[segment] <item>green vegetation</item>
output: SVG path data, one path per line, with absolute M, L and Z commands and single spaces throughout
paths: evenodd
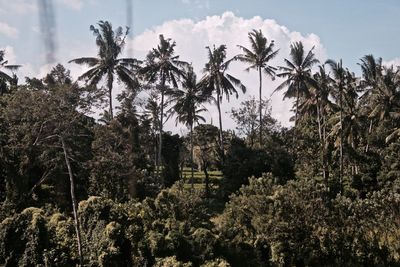
M 284 61 L 284 66 L 270 66 L 269 61 L 278 52 L 272 39 L 269 43 L 260 30 L 249 33 L 250 49 L 240 46 L 244 53 L 227 60 L 225 45 L 208 48 L 208 58 L 203 77 L 198 80 L 189 63 L 180 61 L 174 50 L 175 42 L 161 35 L 158 47 L 151 50 L 144 61 L 118 58 L 123 48 L 125 34 L 120 27 L 114 31 L 110 23 L 101 21 L 98 29 L 92 26 L 99 52 L 98 58 L 80 58 L 72 61 L 92 67 L 77 82 L 73 81 L 68 70 L 59 63 L 43 78 L 27 77 L 25 83 L 18 85 L 18 79 L 6 72 L 19 66 L 8 66 L 4 52 L 0 53 L 0 100 L 0 266 L 312 266 L 400 266 L 400 67 L 384 66 L 381 59 L 368 55 L 360 59 L 361 74 L 359 78 L 339 61 L 329 60 L 320 66 L 311 48 L 307 53 L 301 42 L 292 44 L 290 58 Z M 256 69 L 260 75 L 259 100 L 250 97 L 230 112 L 237 125 L 237 132 L 222 130 L 221 100 L 246 89 L 239 79 L 227 73 L 228 65 L 246 62 L 248 69 Z M 276 90 L 285 90 L 285 97 L 294 98 L 295 126 L 289 129 L 280 126 L 272 116 L 269 101 L 262 98 L 262 74 L 272 78 L 281 77 L 285 79 Z M 215 103 L 219 112 L 219 127 L 202 123 L 205 102 Z M 189 134 L 181 136 L 163 130 L 165 120 L 172 116 L 188 128 Z M 121 105 L 113 113 L 111 93 L 115 77 L 125 88 L 117 98 Z M 109 108 L 98 121 L 90 116 L 94 108 L 103 108 L 106 102 Z M 148 92 L 149 98 L 137 101 L 142 91 Z M 106 97 L 102 86 L 105 82 L 107 89 Z

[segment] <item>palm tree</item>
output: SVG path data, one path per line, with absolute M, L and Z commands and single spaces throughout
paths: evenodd
M 326 72 L 324 65 L 319 66 L 319 71 L 313 75 L 318 85 L 315 89 L 316 106 L 319 137 L 321 142 L 321 147 L 323 170 L 323 178 L 328 186 L 329 175 L 328 160 L 326 156 L 327 133 L 326 135 L 327 119 L 326 119 L 328 111 L 334 111 L 336 106 L 330 100 L 331 91 L 332 87 L 331 84 L 332 80 Z
M 185 76 L 185 69 L 190 65 L 186 62 L 179 60 L 179 56 L 175 55 L 175 49 L 176 43 L 169 39 L 165 39 L 163 35 L 159 36 L 160 41 L 159 45 L 148 53 L 145 66 L 141 69 L 141 73 L 149 83 L 158 83 L 158 90 L 160 91 L 161 95 L 160 113 L 159 140 L 157 174 L 159 174 L 159 165 L 161 164 L 162 152 L 162 136 L 164 120 L 164 114 L 165 96 L 167 89 L 166 85 L 169 84 L 176 89 L 178 86 L 178 81 Z
M 361 86 L 365 91 L 362 98 L 370 99 L 375 94 L 378 89 L 378 84 L 382 77 L 382 69 L 383 71 L 382 62 L 382 58 L 375 59 L 374 55 L 366 55 L 360 59 L 361 63 L 358 64 L 361 66 L 362 74 L 362 79 L 360 83 Z M 369 122 L 368 135 L 372 134 L 372 128 L 374 119 L 374 116 L 369 116 L 370 121 Z M 369 148 L 369 140 L 368 140 L 365 148 L 365 152 L 368 152 Z M 370 107 L 369 104 L 365 106 Z
M 400 69 L 394 70 L 393 66 L 388 67 L 383 67 L 381 76 L 377 83 L 376 88 L 370 95 L 370 102 L 374 109 L 370 112 L 369 117 L 378 121 L 378 122 L 389 121 L 393 122 L 397 121 L 400 117 L 400 90 L 399 92 L 400 84 Z M 385 139 L 387 143 L 400 133 L 400 129 L 395 127 L 391 134 Z
M 332 73 L 332 78 L 335 88 L 337 91 L 337 95 L 335 96 L 339 103 L 339 122 L 338 126 L 339 136 L 339 142 L 340 164 L 340 169 L 339 180 L 342 192 L 343 176 L 343 137 L 344 139 L 343 132 L 343 92 L 344 92 L 349 73 L 343 66 L 342 61 L 337 62 L 333 60 L 327 60 L 326 63 L 331 69 Z
M 11 86 L 16 86 L 17 84 L 17 77 L 14 72 L 15 71 L 22 66 L 20 65 L 9 65 L 7 60 L 4 60 L 5 52 L 4 50 L 0 50 L 0 82 L 2 82 L 5 84 L 1 85 L 0 83 L 0 95 L 1 95 L 6 92 L 7 92 L 7 87 L 6 83 L 8 82 Z M 13 72 L 13 75 L 11 76 L 1 70 L 3 68 Z
M 239 46 L 243 51 L 244 53 L 236 56 L 236 59 L 251 65 L 244 70 L 249 71 L 252 69 L 256 69 L 259 74 L 259 138 L 259 142 L 261 146 L 262 142 L 262 81 L 262 72 L 268 76 L 272 79 L 274 79 L 275 72 L 276 68 L 268 64 L 270 60 L 271 60 L 278 54 L 279 50 L 274 50 L 274 43 L 273 39 L 268 45 L 268 40 L 263 34 L 261 30 L 254 30 L 248 34 L 248 37 L 252 48 L 249 49 L 240 45 Z
M 219 141 L 220 149 L 222 160 L 224 160 L 224 153 L 222 125 L 221 106 L 222 97 L 224 94 L 229 102 L 229 95 L 235 94 L 238 99 L 238 92 L 236 88 L 240 89 L 244 93 L 246 92 L 246 88 L 240 80 L 231 75 L 226 72 L 230 64 L 234 58 L 229 60 L 225 61 L 226 57 L 226 45 L 221 45 L 218 47 L 213 46 L 213 49 L 207 46 L 206 48 L 208 51 L 208 60 L 203 71 L 204 75 L 199 84 L 203 91 L 205 95 L 211 97 L 215 92 L 216 96 L 216 101 L 219 117 Z
M 357 148 L 362 135 L 363 123 L 363 115 L 361 111 L 362 105 L 360 104 L 359 97 L 357 90 L 358 84 L 354 74 L 346 70 L 345 87 L 344 85 L 342 100 L 342 110 L 333 115 L 330 120 L 333 124 L 331 135 L 336 137 L 336 143 L 337 143 L 346 148 L 348 162 L 351 163 L 351 175 L 358 174 L 358 166 L 355 155 L 357 155 Z M 341 118 L 342 124 L 340 121 Z
M 107 21 L 99 21 L 98 25 L 99 29 L 91 25 L 90 28 L 96 38 L 96 44 L 98 47 L 98 57 L 84 57 L 74 59 L 68 62 L 87 65 L 91 68 L 78 78 L 80 80 L 84 80 L 90 85 L 95 86 L 105 77 L 108 90 L 109 106 L 109 113 L 111 118 L 113 118 L 112 97 L 112 92 L 114 80 L 114 76 L 117 75 L 118 79 L 130 89 L 133 90 L 138 87 L 138 82 L 135 76 L 135 72 L 139 67 L 140 61 L 130 58 L 118 58 L 122 52 L 125 43 L 125 39 L 129 31 L 128 27 L 124 33 L 122 27 L 118 27 L 114 32 L 111 24 Z
M 193 128 L 194 124 L 200 121 L 205 122 L 205 119 L 199 114 L 207 110 L 199 105 L 206 100 L 200 89 L 197 85 L 196 75 L 191 67 L 190 68 L 186 75 L 186 78 L 183 83 L 183 90 L 178 89 L 174 91 L 172 99 L 175 103 L 171 109 L 173 113 L 177 114 L 176 123 L 182 123 L 186 125 L 190 131 L 191 171 L 191 178 L 192 188 L 194 185 L 194 171 L 193 167 L 194 163 L 193 158 Z
M 160 107 L 159 102 L 159 97 L 155 91 L 152 91 L 144 104 L 143 102 L 142 105 L 143 112 L 142 119 L 142 124 L 146 126 L 149 132 L 149 143 L 152 143 L 152 148 L 155 149 L 148 153 L 151 154 L 153 153 L 154 158 L 154 170 L 157 170 L 157 166 L 159 166 L 158 161 L 158 140 L 157 142 L 158 136 L 160 123 L 159 122 Z
M 274 92 L 287 88 L 284 94 L 284 99 L 289 98 L 296 97 L 295 126 L 297 125 L 299 104 L 300 97 L 307 96 L 309 95 L 309 87 L 312 86 L 317 87 L 317 84 L 313 77 L 311 73 L 311 68 L 320 61 L 314 57 L 316 56 L 313 52 L 314 47 L 310 49 L 306 55 L 302 42 L 296 42 L 290 45 L 290 60 L 284 59 L 286 66 L 280 66 L 279 68 L 282 72 L 276 75 L 279 77 L 285 78 L 285 81 L 276 88 Z

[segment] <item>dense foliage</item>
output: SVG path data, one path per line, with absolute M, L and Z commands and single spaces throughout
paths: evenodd
M 339 61 L 329 60 L 320 66 L 312 50 L 307 51 L 301 42 L 290 45 L 291 53 L 282 66 L 271 66 L 269 62 L 279 51 L 273 41 L 268 42 L 260 30 L 249 33 L 250 49 L 240 45 L 243 54 L 227 60 L 226 45 L 207 47 L 208 58 L 203 77 L 198 81 L 190 65 L 175 55 L 175 42 L 161 35 L 159 46 L 151 50 L 144 61 L 120 58 L 126 33 L 119 28 L 114 32 L 110 23 L 101 21 L 98 29 L 91 27 L 99 49 L 98 58 L 81 58 L 71 61 L 92 67 L 74 82 L 68 70 L 59 64 L 43 78 L 27 77 L 24 84 L 18 86 L 18 78 L 5 72 L 20 66 L 7 66 L 4 52 L 0 50 L 0 64 L 6 68 L 0 72 L 0 266 L 337 266 L 399 266 L 400 259 L 400 68 L 395 66 L 384 66 L 381 60 L 369 54 L 360 60 L 361 76 L 357 77 Z M 252 97 L 230 112 L 237 125 L 237 131 L 223 131 L 221 107 L 223 96 L 238 95 L 247 90 L 240 80 L 227 72 L 229 65 L 239 61 L 249 64 L 246 68 L 258 70 L 260 84 L 259 101 Z M 289 129 L 281 127 L 271 115 L 269 101 L 262 98 L 262 78 L 263 74 L 284 79 L 277 90 L 285 90 L 284 95 L 294 100 L 295 126 Z M 205 102 L 216 103 L 220 125 L 200 124 Z M 173 116 L 188 128 L 189 134 L 181 136 L 163 130 L 164 122 Z M 117 99 L 120 103 L 114 114 L 111 94 L 115 77 L 125 86 Z M 108 108 L 97 121 L 91 113 L 103 107 L 108 102 Z M 103 83 L 107 86 L 108 101 L 104 101 Z M 149 92 L 149 97 L 141 98 L 141 91 Z M 215 178 L 214 173 L 220 173 L 222 178 Z

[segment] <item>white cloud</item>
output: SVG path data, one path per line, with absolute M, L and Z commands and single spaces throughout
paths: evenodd
M 202 69 L 207 60 L 206 46 L 218 45 L 223 44 L 227 45 L 227 58 L 230 58 L 239 53 L 238 44 L 248 46 L 248 32 L 254 29 L 261 29 L 269 40 L 274 40 L 277 48 L 280 48 L 279 55 L 270 63 L 275 66 L 283 65 L 283 58 L 289 58 L 290 43 L 297 41 L 302 41 L 307 50 L 314 46 L 316 55 L 323 63 L 327 57 L 325 49 L 317 35 L 313 34 L 304 35 L 298 32 L 292 31 L 273 20 L 265 20 L 258 16 L 249 19 L 245 19 L 237 16 L 231 12 L 226 12 L 219 16 L 211 16 L 199 21 L 194 21 L 190 19 L 185 19 L 169 21 L 144 32 L 134 38 L 133 42 L 127 45 L 134 50 L 130 52 L 137 58 L 143 59 L 149 50 L 157 45 L 158 41 L 158 35 L 161 34 L 176 41 L 176 54 L 180 55 L 180 59 L 193 63 L 194 69 L 198 74 L 198 78 L 202 77 Z M 247 91 L 246 95 L 240 94 L 239 99 L 232 97 L 229 103 L 224 99 L 222 108 L 224 115 L 224 128 L 234 128 L 234 123 L 227 112 L 233 107 L 237 107 L 242 101 L 250 96 L 254 95 L 258 96 L 258 75 L 254 72 L 247 73 L 243 71 L 246 66 L 238 62 L 233 62 L 229 71 L 234 76 L 240 78 L 247 87 Z M 264 76 L 263 83 L 263 98 L 271 98 L 273 116 L 280 121 L 286 126 L 290 125 L 289 120 L 291 115 L 292 101 L 288 100 L 282 101 L 282 93 L 278 92 L 271 96 L 272 92 L 283 81 L 279 79 L 272 81 L 268 78 Z M 218 119 L 216 107 L 210 105 L 208 108 L 214 124 L 218 124 Z M 175 126 L 173 120 L 166 127 L 173 130 Z M 210 115 L 208 115 L 208 122 L 210 122 Z
M 202 70 L 207 60 L 206 46 L 218 45 L 223 44 L 227 45 L 227 59 L 239 53 L 238 44 L 248 46 L 248 32 L 254 29 L 261 29 L 268 39 L 275 41 L 276 47 L 280 49 L 278 56 L 272 61 L 271 65 L 278 66 L 283 64 L 283 58 L 289 58 L 290 43 L 297 41 L 302 41 L 308 50 L 315 45 L 315 52 L 320 61 L 324 62 L 327 57 L 326 52 L 318 36 L 314 34 L 305 35 L 298 32 L 292 31 L 273 20 L 265 20 L 258 16 L 248 19 L 237 16 L 231 12 L 226 12 L 219 16 L 209 16 L 202 20 L 196 21 L 189 19 L 173 20 L 154 27 L 143 32 L 127 43 L 125 53 L 139 59 L 144 59 L 149 50 L 157 45 L 159 41 L 159 34 L 163 34 L 167 38 L 171 38 L 176 41 L 176 53 L 181 59 L 192 63 L 199 79 L 202 77 Z M 258 96 L 258 75 L 254 72 L 247 73 L 243 71 L 246 66 L 238 62 L 232 62 L 229 72 L 240 79 L 247 87 L 247 94 L 239 94 L 239 100 L 232 97 L 229 103 L 224 99 L 222 104 L 223 118 L 223 127 L 234 129 L 234 122 L 227 113 L 234 107 L 238 107 L 241 101 L 252 96 Z M 75 79 L 85 71 L 87 67 L 75 64 L 66 63 L 71 59 L 84 56 L 97 56 L 97 49 L 93 38 L 93 42 L 82 42 L 78 40 L 74 43 L 68 43 L 68 47 L 62 44 L 59 48 L 58 61 L 71 71 L 71 75 Z M 291 116 L 292 100 L 282 101 L 282 92 L 277 92 L 271 96 L 272 92 L 283 81 L 277 78 L 274 82 L 264 76 L 263 83 L 263 98 L 271 98 L 273 116 L 286 126 L 291 125 L 288 120 Z M 43 77 L 53 66 L 33 66 L 28 63 L 15 62 L 24 65 L 18 72 L 19 77 Z M 218 114 L 215 106 L 207 106 L 209 111 L 205 115 L 209 124 L 211 120 L 215 126 L 218 122 Z M 166 129 L 176 132 L 181 131 L 175 127 L 175 122 L 173 118 L 166 124 Z M 115 84 L 113 96 L 116 96 L 121 90 L 121 85 Z M 181 129 L 186 128 L 181 125 Z
M 36 11 L 36 2 L 38 1 L 28 0 L 0 0 L 0 12 L 2 13 L 11 14 L 15 13 L 20 14 L 24 14 Z
M 22 67 L 15 71 L 16 74 L 19 78 L 19 83 L 23 83 L 26 76 L 27 76 L 31 77 L 33 73 L 35 73 L 34 69 L 30 63 L 23 63 L 19 62 L 17 56 L 13 47 L 11 46 L 6 46 L 4 47 L 0 47 L 0 50 L 4 50 L 5 52 L 5 60 L 7 60 L 9 65 L 22 65 L 20 66 Z
M 16 64 L 16 55 L 13 47 L 11 46 L 7 46 L 3 47 L 0 47 L 0 50 L 4 50 L 5 54 L 4 59 L 8 61 L 8 64 L 12 64 L 10 65 Z
M 389 66 L 393 66 L 392 65 L 396 67 L 396 66 L 400 67 L 400 58 L 395 58 L 387 61 L 383 61 L 383 65 Z
M 8 37 L 15 38 L 18 36 L 18 30 L 15 28 L 6 23 L 0 21 L 0 35 L 4 35 Z

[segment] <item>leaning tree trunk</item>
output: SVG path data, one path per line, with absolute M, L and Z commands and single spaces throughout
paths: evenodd
M 59 137 L 61 141 L 64 154 L 65 161 L 67 166 L 70 182 L 70 190 L 72 202 L 73 212 L 75 224 L 75 228 L 77 239 L 78 252 L 80 261 L 80 266 L 83 266 L 83 261 L 82 246 L 80 229 L 80 225 L 79 218 L 77 212 L 77 202 L 75 192 L 75 184 L 73 175 L 66 147 L 64 140 L 62 136 Z
M 223 164 L 225 159 L 224 152 L 223 133 L 222 130 L 222 119 L 221 112 L 220 101 L 220 97 L 219 88 L 217 91 L 217 104 L 219 119 L 219 136 L 220 150 L 222 162 Z
M 259 138 L 260 148 L 262 145 L 262 111 L 262 74 L 260 66 L 259 68 L 259 125 Z
M 373 121 L 371 118 L 370 122 L 367 136 L 367 142 L 365 150 L 365 152 L 366 154 L 369 150 L 369 138 L 372 132 Z

